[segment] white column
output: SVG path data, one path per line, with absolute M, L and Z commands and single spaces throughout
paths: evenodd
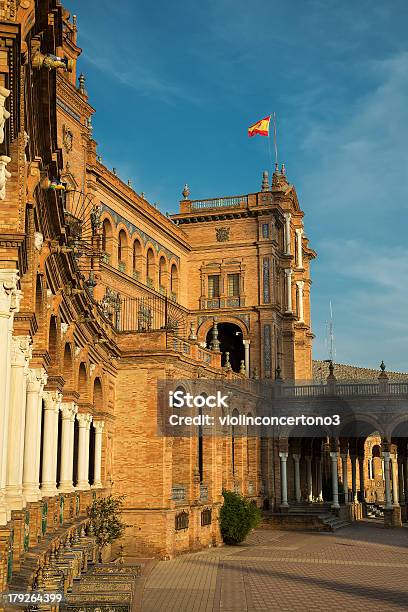
M 384 466 L 385 491 L 385 509 L 392 509 L 391 493 L 390 478 L 390 452 L 386 451 L 383 451 L 382 456 L 383 456 Z
M 73 480 L 73 465 L 74 443 L 74 423 L 78 408 L 74 402 L 64 402 L 61 404 L 62 420 L 61 453 L 61 458 L 60 481 L 59 490 L 63 492 L 70 492 L 74 491 Z
M 41 432 L 42 398 L 43 388 L 47 381 L 45 370 L 40 369 L 36 370 L 30 369 L 28 373 L 27 388 L 26 414 L 24 448 L 23 487 L 23 493 L 26 501 L 32 502 L 36 501 L 40 498 L 39 479 L 39 468 L 40 454 Z
M 285 247 L 285 254 L 290 256 L 291 252 L 291 229 L 290 225 L 291 219 L 291 215 L 289 212 L 285 212 L 287 213 L 284 213 L 285 223 L 284 237 Z
M 290 268 L 286 269 L 285 268 L 286 283 L 287 301 L 287 305 L 286 312 L 291 314 L 293 310 L 292 305 L 292 284 L 291 279 L 292 275 L 292 271 Z
M 79 424 L 78 456 L 78 478 L 77 489 L 81 490 L 85 490 L 90 488 L 88 477 L 89 463 L 89 449 L 90 427 L 92 420 L 92 416 L 87 413 L 79 413 L 77 417 Z
M 398 459 L 398 478 L 399 498 L 399 502 L 403 504 L 405 503 L 405 494 L 404 489 L 405 491 L 404 472 L 404 464 L 403 457 Z
M 323 502 L 322 485 L 322 461 L 320 457 L 319 456 L 316 460 L 317 466 L 317 491 L 318 495 L 317 498 L 319 502 Z
M 347 452 L 345 453 L 341 453 L 342 467 L 342 476 L 343 486 L 345 497 L 345 503 L 348 503 L 348 454 Z
M 104 425 L 105 425 L 104 421 L 92 421 L 95 428 L 95 443 L 94 466 L 94 479 L 93 488 L 102 488 L 101 472 L 102 458 L 102 440 Z
M 244 347 L 245 353 L 245 372 L 247 377 L 249 378 L 250 376 L 250 340 L 243 340 Z
M 304 281 L 298 281 L 296 282 L 298 293 L 298 318 L 299 322 L 304 322 L 304 312 L 303 297 L 303 293 Z
M 30 347 L 30 337 L 12 337 L 11 350 L 11 370 L 10 393 L 9 419 L 7 453 L 6 488 L 6 501 L 9 510 L 21 510 L 25 505 L 25 500 L 23 496 L 23 468 L 25 425 L 28 362 L 32 355 L 32 351 Z
M 302 270 L 303 266 L 303 258 L 302 243 L 303 229 L 297 227 L 296 232 L 297 256 L 297 268 Z
M 7 455 L 8 430 L 9 418 L 9 404 L 11 357 L 11 339 L 12 333 L 14 312 L 18 312 L 21 293 L 17 288 L 19 278 L 17 270 L 7 269 L 0 269 L 0 525 L 5 525 L 10 518 L 10 514 L 7 510 L 5 498 Z
M 361 501 L 364 502 L 365 500 L 365 484 L 364 463 L 364 454 L 363 456 L 359 456 L 359 467 L 360 485 L 360 489 Z
M 356 456 L 352 455 L 351 456 L 351 463 L 352 471 L 352 500 L 355 504 L 358 500 L 357 490 L 356 479 L 356 460 L 357 460 Z
M 281 501 L 282 499 L 281 507 L 289 507 L 287 495 L 287 463 L 288 453 L 280 452 L 279 454 L 280 458 L 281 472 Z
M 391 458 L 392 480 L 392 487 L 393 507 L 399 507 L 399 503 L 398 480 L 398 469 L 397 456 L 392 454 Z
M 293 454 L 292 456 L 294 461 L 294 465 L 295 485 L 295 491 L 296 501 L 299 502 L 301 501 L 301 495 L 300 474 L 300 455 L 298 454 Z
M 313 501 L 313 492 L 312 471 L 312 457 L 310 456 L 306 456 L 306 465 L 307 487 L 307 494 L 306 501 L 310 503 L 311 502 Z
M 330 455 L 332 463 L 332 487 L 333 499 L 331 507 L 336 509 L 340 507 L 338 500 L 338 452 L 330 452 Z
M 57 494 L 56 484 L 57 472 L 58 417 L 61 399 L 61 394 L 57 391 L 46 391 L 44 394 L 44 416 L 43 439 L 42 476 L 42 481 L 41 486 L 42 496 L 53 496 Z

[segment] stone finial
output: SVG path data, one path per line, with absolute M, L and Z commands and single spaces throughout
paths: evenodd
M 384 363 L 383 359 L 380 365 L 380 368 L 382 372 L 385 372 L 386 366 Z
M 225 353 L 225 363 L 224 368 L 227 370 L 231 370 L 232 368 L 230 361 L 230 353 L 231 352 L 227 351 Z
M 144 199 L 145 199 L 145 192 L 141 192 L 141 198 Z
M 191 320 L 190 325 L 190 329 L 189 340 L 195 341 L 197 338 L 195 326 L 195 322 Z
M 77 15 L 73 15 L 72 18 L 73 26 L 76 31 L 77 28 Z
M 263 173 L 262 184 L 262 192 L 269 191 L 270 191 L 269 176 L 269 174 L 267 170 L 266 169 Z
M 279 364 L 278 364 L 275 370 L 275 379 L 278 380 L 282 380 L 281 373 L 281 369 Z
M 189 199 L 190 191 L 188 184 L 186 183 L 182 192 L 182 194 L 185 200 Z
M 255 367 L 253 370 L 253 378 L 254 380 L 258 380 L 259 378 L 258 368 Z
M 85 83 L 86 79 L 83 73 L 81 73 L 79 77 L 79 81 L 78 92 L 83 95 L 86 96 L 87 94 L 87 92 L 85 88 Z
M 132 181 L 129 179 L 127 183 L 130 188 L 134 187 L 132 185 Z
M 87 124 L 89 131 L 89 135 L 92 140 L 93 134 L 93 130 L 92 119 L 93 118 L 89 117 L 87 123 Z
M 240 363 L 240 374 L 245 375 L 246 373 L 245 360 L 241 360 Z
M 117 170 L 114 166 L 112 169 L 113 174 L 116 176 L 117 176 Z
M 220 344 L 218 338 L 218 328 L 216 319 L 214 318 L 212 333 L 211 345 L 210 346 L 211 350 L 219 352 L 220 348 Z
M 288 188 L 289 183 L 288 183 L 286 175 L 286 169 L 283 163 L 280 171 L 278 164 L 275 164 L 275 170 L 273 174 L 272 181 L 272 191 L 286 191 Z

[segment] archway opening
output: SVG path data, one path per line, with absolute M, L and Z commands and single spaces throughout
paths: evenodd
M 170 296 L 173 300 L 177 301 L 178 297 L 179 286 L 178 271 L 177 266 L 173 263 L 171 267 L 170 280 L 170 288 L 171 296 Z
M 233 371 L 238 373 L 240 371 L 241 361 L 245 361 L 245 351 L 243 343 L 243 335 L 239 326 L 233 323 L 218 323 L 218 339 L 220 343 L 220 350 L 222 354 L 221 365 L 225 366 L 227 357 L 225 353 L 229 352 L 229 360 Z M 213 332 L 212 327 L 207 334 L 206 341 L 208 347 L 212 347 Z
M 126 233 L 122 228 L 119 233 L 118 240 L 118 265 L 122 272 L 126 270 L 127 248 L 127 238 Z
M 155 258 L 153 250 L 150 247 L 147 252 L 146 263 L 146 281 L 147 285 L 151 287 L 155 287 Z
M 103 391 L 101 381 L 99 377 L 96 377 L 94 383 L 93 402 L 95 410 L 99 412 L 103 411 Z
M 69 387 L 72 383 L 72 372 L 73 364 L 72 353 L 71 348 L 69 343 L 66 343 L 64 349 L 64 356 L 63 360 L 64 370 L 64 377 L 66 382 Z
M 161 256 L 159 262 L 159 291 L 164 295 L 167 291 L 167 264 L 166 260 L 164 256 Z
M 102 225 L 102 250 L 105 252 L 107 257 L 111 256 L 112 250 L 112 226 L 109 220 L 105 218 Z

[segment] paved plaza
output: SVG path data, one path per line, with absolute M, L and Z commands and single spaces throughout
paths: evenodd
M 234 612 L 278 610 L 282 612 L 305 611 L 321 612 L 370 610 L 370 612 L 408 609 L 408 529 L 385 530 L 379 521 L 363 521 L 334 533 L 314 533 L 256 530 L 242 546 L 220 548 L 182 556 L 170 561 L 163 561 L 156 564 L 149 574 L 144 585 L 141 607 L 141 612 L 207 612 L 211 611 Z

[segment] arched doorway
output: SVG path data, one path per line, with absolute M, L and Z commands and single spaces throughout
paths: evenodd
M 218 338 L 220 345 L 220 350 L 222 354 L 222 359 L 221 363 L 223 367 L 226 362 L 226 352 L 229 352 L 229 360 L 233 371 L 238 373 L 240 371 L 241 361 L 245 361 L 245 351 L 243 343 L 243 336 L 242 331 L 239 326 L 233 323 L 226 322 L 224 323 L 218 323 Z M 211 327 L 207 334 L 206 341 L 208 347 L 211 347 L 212 342 L 213 331 Z

